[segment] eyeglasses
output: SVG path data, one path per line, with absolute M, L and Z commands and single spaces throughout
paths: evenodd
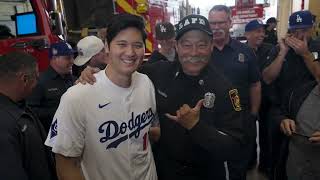
M 220 21 L 214 22 L 212 21 L 208 23 L 213 26 L 220 26 L 224 25 L 229 21 Z

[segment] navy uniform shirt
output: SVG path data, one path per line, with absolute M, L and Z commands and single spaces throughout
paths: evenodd
M 159 179 L 189 179 L 195 180 L 202 179 L 218 179 L 220 173 L 225 179 L 223 164 L 214 168 L 211 166 L 216 162 L 220 162 L 232 157 L 233 151 L 241 146 L 246 140 L 245 136 L 246 122 L 244 116 L 248 114 L 244 112 L 240 103 L 237 89 L 232 86 L 230 82 L 214 69 L 209 66 L 198 76 L 189 76 L 183 73 L 181 66 L 179 62 L 163 62 L 159 62 L 145 65 L 140 72 L 147 74 L 154 84 L 156 92 L 157 112 L 158 112 L 161 130 L 161 136 L 159 142 L 158 156 L 157 169 L 159 175 Z M 175 115 L 177 110 L 184 104 L 194 107 L 199 100 L 204 98 L 205 94 L 209 92 L 215 94 L 214 106 L 210 108 L 201 107 L 200 120 L 190 132 L 172 120 L 168 119 L 164 114 L 168 113 Z
M 1 118 L 0 125 L 0 144 L 1 148 L 0 153 L 0 179 L 7 180 L 52 180 L 56 179 L 53 158 L 51 152 L 44 144 L 46 138 L 46 134 L 40 122 L 31 111 L 31 110 L 26 107 L 24 103 L 16 103 L 3 94 L 0 94 L 0 114 Z
M 267 58 L 269 55 L 274 46 L 271 44 L 267 43 L 263 43 L 257 48 L 259 49 L 255 50 L 254 51 L 257 57 L 258 67 L 259 65 L 259 67 L 261 73 L 263 69 L 268 60 Z
M 63 77 L 56 72 L 50 65 L 47 70 L 40 75 L 39 80 L 31 96 L 27 98 L 27 103 L 38 116 L 44 127 L 47 133 L 49 129 L 55 112 L 59 105 L 60 99 L 62 95 L 66 92 L 68 88 L 72 86 L 75 81 L 75 77 L 71 75 L 66 75 L 68 76 Z
M 240 92 L 241 100 L 241 104 L 246 108 L 248 108 L 250 103 L 250 97 L 249 93 L 251 84 L 260 81 L 260 77 L 261 77 L 256 56 L 253 51 L 250 47 L 234 39 L 230 39 L 229 43 L 225 45 L 221 52 L 218 48 L 214 48 L 212 58 L 210 64 L 215 67 L 224 74 L 225 77 L 231 81 Z
M 254 51 L 257 57 L 258 67 L 259 65 L 260 72 L 262 72 L 265 65 L 268 61 L 267 57 L 268 57 L 270 53 L 274 46 L 271 44 L 267 43 L 263 43 L 257 48 L 259 49 L 255 50 Z M 269 85 L 267 85 L 261 78 L 261 83 L 262 89 L 261 87 L 262 93 L 262 101 L 264 101 L 267 99 L 273 98 L 273 96 L 270 91 L 270 88 L 273 88 Z M 263 103 L 265 102 L 260 102 Z

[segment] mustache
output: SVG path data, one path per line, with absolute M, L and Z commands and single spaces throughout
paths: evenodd
M 188 62 L 192 63 L 203 62 L 207 62 L 209 58 L 207 57 L 187 57 L 189 58 L 185 58 L 181 60 L 185 63 Z
M 212 32 L 213 33 L 225 33 L 224 30 L 220 29 L 215 29 L 217 30 L 213 29 Z
M 213 39 L 214 39 L 217 37 L 213 34 L 217 33 L 221 33 L 223 37 L 224 35 L 225 37 L 225 33 L 222 29 L 218 29 L 216 30 L 212 30 L 213 35 Z

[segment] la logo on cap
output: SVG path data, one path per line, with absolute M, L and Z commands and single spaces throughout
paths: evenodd
M 192 18 L 190 19 L 185 19 L 185 21 L 180 23 L 179 24 L 179 30 L 186 26 L 188 26 L 190 24 L 200 24 L 205 25 L 205 20 L 202 18 Z M 191 19 L 191 23 L 190 21 Z
M 167 31 L 166 27 L 165 27 L 162 25 L 160 25 L 160 31 L 162 32 L 166 32 Z
M 296 15 L 296 22 L 299 23 L 300 21 L 300 24 L 303 20 L 302 19 L 299 15 Z

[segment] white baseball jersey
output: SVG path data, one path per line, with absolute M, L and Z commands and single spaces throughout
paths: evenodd
M 157 180 L 156 170 L 149 140 L 148 133 L 151 123 L 157 118 L 155 96 L 153 84 L 147 76 L 137 72 L 133 73 L 132 83 L 129 88 L 123 88 L 116 85 L 109 80 L 105 74 L 105 71 L 101 71 L 95 75 L 97 82 L 93 85 L 83 85 L 79 84 L 70 88 L 62 97 L 58 108 L 55 115 L 45 145 L 52 147 L 53 152 L 69 157 L 81 157 L 81 167 L 86 180 Z

